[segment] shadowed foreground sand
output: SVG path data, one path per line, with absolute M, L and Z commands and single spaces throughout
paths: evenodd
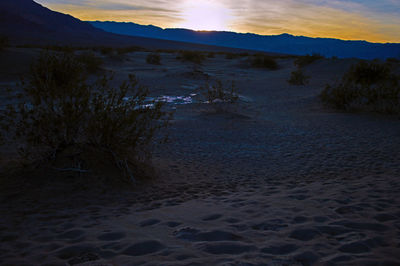
M 168 104 L 176 113 L 170 129 L 170 142 L 156 150 L 153 162 L 159 177 L 131 192 L 127 191 L 118 193 L 102 191 L 95 193 L 74 192 L 56 193 L 50 200 L 51 186 L 44 186 L 32 195 L 9 193 L 1 198 L 0 247 L 0 264 L 9 265 L 69 264 L 94 265 L 334 265 L 400 265 L 400 185 L 398 181 L 400 174 L 400 127 L 398 118 L 367 114 L 348 114 L 335 112 L 322 107 L 317 96 L 325 84 L 341 74 L 351 64 L 352 60 L 321 60 L 307 67 L 305 72 L 312 76 L 311 85 L 304 87 L 289 86 L 286 81 L 293 69 L 292 59 L 279 59 L 280 68 L 277 72 L 247 68 L 244 59 L 227 60 L 222 56 L 208 60 L 193 72 L 191 64 L 177 61 L 174 55 L 162 54 L 163 66 L 144 65 L 145 53 L 134 53 L 125 63 L 108 61 L 106 67 L 116 71 L 116 82 L 133 71 L 143 83 L 149 86 L 154 96 L 192 96 L 193 103 L 182 105 Z M 227 106 L 225 112 L 215 112 L 213 108 L 198 101 L 198 87 L 205 84 L 206 79 L 234 80 L 242 97 L 238 107 Z M 76 177 L 71 177 L 71 183 L 75 183 Z

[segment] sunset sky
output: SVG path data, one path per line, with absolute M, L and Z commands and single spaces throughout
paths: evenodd
M 400 0 L 262 0 L 203 0 L 110 0 L 34 0 L 39 3 L 54 10 L 70 14 L 82 20 L 118 21 L 133 22 L 146 25 L 150 24 L 165 28 L 188 28 L 198 30 L 220 30 L 255 33 L 265 35 L 272 35 L 284 33 L 314 37 L 329 37 L 350 40 L 365 40 L 375 42 L 400 42 Z

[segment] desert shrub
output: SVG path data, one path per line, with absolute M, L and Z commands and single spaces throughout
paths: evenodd
M 85 68 L 87 72 L 91 73 L 95 73 L 99 71 L 100 70 L 103 63 L 103 60 L 99 57 L 97 56 L 92 52 L 87 51 L 82 53 L 81 54 L 76 56 L 77 61 L 81 63 Z
M 232 82 L 231 86 L 227 87 L 224 87 L 223 83 L 221 81 L 217 80 L 214 84 L 209 84 L 211 83 L 206 84 L 205 86 L 201 88 L 202 92 L 202 95 L 208 103 L 212 104 L 223 103 L 236 103 L 239 99 L 238 93 L 234 83 Z
M 309 55 L 301 56 L 297 58 L 294 62 L 295 65 L 299 67 L 303 67 L 308 65 L 320 59 L 323 59 L 324 57 L 322 55 L 315 53 L 311 55 Z
M 121 55 L 123 54 L 136 52 L 140 51 L 144 51 L 145 49 L 141 47 L 137 46 L 128 46 L 130 47 L 125 47 L 117 48 L 117 53 Z
M 383 113 L 400 113 L 400 78 L 393 71 L 390 64 L 373 61 L 369 62 L 365 61 L 361 61 L 353 66 L 344 75 L 340 81 L 333 85 L 327 85 L 321 94 L 322 101 L 337 108 L 341 109 L 352 110 L 352 109 L 378 112 Z
M 215 58 L 215 53 L 213 52 L 209 52 L 207 56 L 209 58 Z
M 9 42 L 8 38 L 5 36 L 0 36 L 0 51 L 1 51 L 6 47 L 8 46 Z
M 291 72 L 291 76 L 289 80 L 288 81 L 289 84 L 299 86 L 303 86 L 308 84 L 309 80 L 310 77 L 305 75 L 302 69 L 300 68 L 299 68 L 296 70 Z
M 201 64 L 204 60 L 205 59 L 205 55 L 201 52 L 197 51 L 181 51 L 177 58 L 178 59 L 183 61 L 187 61 L 192 62 L 197 64 Z
M 251 63 L 252 66 L 258 68 L 266 68 L 271 70 L 275 70 L 278 69 L 278 64 L 274 58 L 270 56 L 263 54 L 257 54 L 253 56 Z
M 149 64 L 160 65 L 161 63 L 161 56 L 157 53 L 149 53 L 146 58 L 146 62 Z
M 387 58 L 386 61 L 388 63 L 395 64 L 399 64 L 400 63 L 400 59 L 399 58 L 395 58 L 391 57 L 393 58 Z
M 231 60 L 231 59 L 235 59 L 241 56 L 239 55 L 241 54 L 233 53 L 226 53 L 225 58 Z
M 99 49 L 101 54 L 105 55 L 109 55 L 113 54 L 114 50 L 112 47 L 100 47 Z
M 129 166 L 140 160 L 145 160 L 151 157 L 151 146 L 156 139 L 156 135 L 168 123 L 167 114 L 162 109 L 162 103 L 154 101 L 150 103 L 145 100 L 149 92 L 139 85 L 134 76 L 117 88 L 110 86 L 110 77 L 104 77 L 98 80 L 95 84 L 89 85 L 86 80 L 87 76 L 81 63 L 70 54 L 54 54 L 44 53 L 32 67 L 28 81 L 21 84 L 24 94 L 24 101 L 17 105 L 9 105 L 6 112 L 0 115 L 2 129 L 7 132 L 7 136 L 17 142 L 20 152 L 24 157 L 33 161 L 41 160 L 47 163 L 55 160 L 67 150 L 73 148 L 78 155 L 89 149 L 108 154 L 114 159 L 115 165 L 119 167 L 126 177 L 133 177 Z

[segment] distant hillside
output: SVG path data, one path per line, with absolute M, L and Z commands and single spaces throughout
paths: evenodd
M 97 28 L 110 32 L 133 36 L 137 36 L 195 43 L 230 47 L 279 53 L 302 55 L 312 53 L 318 53 L 328 57 L 335 56 L 346 58 L 353 57 L 368 59 L 394 57 L 400 58 L 400 44 L 385 44 L 371 43 L 364 41 L 345 41 L 336 39 L 322 38 L 312 38 L 300 36 L 294 36 L 287 34 L 272 36 L 264 36 L 253 34 L 244 34 L 231 32 L 203 31 L 195 31 L 184 29 L 164 29 L 150 25 L 146 26 L 133 23 L 107 22 L 94 21 L 89 23 Z
M 233 51 L 238 50 L 190 43 L 184 43 L 180 42 L 155 39 L 140 37 L 135 37 L 110 33 L 94 27 L 90 23 L 81 21 L 69 15 L 53 11 L 31 0 L 0 0 L 0 35 L 6 36 L 10 40 L 11 44 L 59 45 L 92 46 L 139 46 L 150 49 L 179 49 L 198 50 Z

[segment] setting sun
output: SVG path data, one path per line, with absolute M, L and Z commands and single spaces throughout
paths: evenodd
M 187 28 L 195 30 L 228 30 L 229 24 L 233 17 L 230 13 L 229 9 L 218 3 L 210 1 L 204 1 L 200 2 L 192 1 L 187 1 L 183 7 L 182 16 L 183 21 L 176 26 L 183 28 Z

